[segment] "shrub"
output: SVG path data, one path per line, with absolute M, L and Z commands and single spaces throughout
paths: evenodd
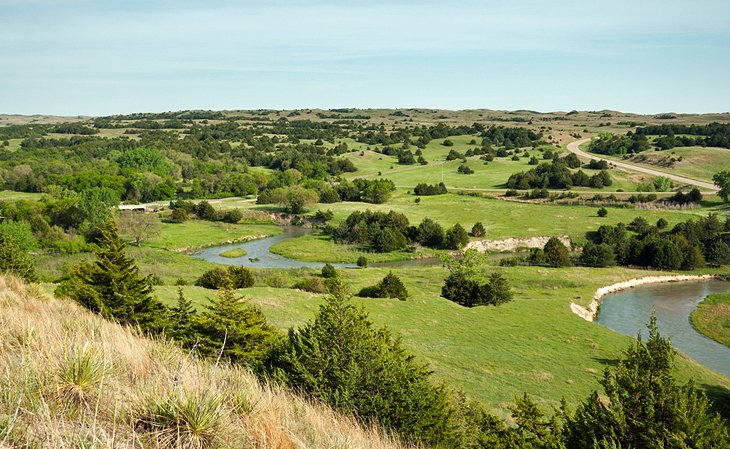
M 33 260 L 28 254 L 15 244 L 9 236 L 5 235 L 0 235 L 0 272 L 12 274 L 21 278 L 28 282 L 33 282 L 37 280 L 35 270 L 35 266 Z
M 327 293 L 328 289 L 324 279 L 320 277 L 311 277 L 295 284 L 292 288 L 304 291 L 321 294 Z
M 157 442 L 158 447 L 211 449 L 216 447 L 223 420 L 223 404 L 225 399 L 220 393 L 209 391 L 180 391 L 161 398 L 150 396 L 135 412 L 136 421 L 143 423 L 142 427 L 150 433 L 151 440 Z
M 602 207 L 599 210 L 598 208 L 597 215 L 600 217 L 606 217 L 608 214 L 608 212 L 606 208 Z
M 240 210 L 236 209 L 230 209 L 222 213 L 221 220 L 227 223 L 238 223 L 242 219 L 243 215 Z
M 231 266 L 227 269 L 220 267 L 214 268 L 205 272 L 196 281 L 194 285 L 210 289 L 219 289 L 227 287 L 236 289 L 252 287 L 255 283 L 255 278 L 251 270 L 245 267 L 237 266 Z
M 407 290 L 401 280 L 390 271 L 377 285 L 363 288 L 358 292 L 357 296 L 363 297 L 380 298 L 397 298 L 404 301 L 408 296 Z
M 545 245 L 543 249 L 546 263 L 550 266 L 557 267 L 562 267 L 570 265 L 570 255 L 567 247 L 556 237 L 551 237 Z
M 584 265 L 590 267 L 608 267 L 617 265 L 613 248 L 607 244 L 595 244 L 591 242 L 587 242 L 580 257 L 580 262 Z
M 252 287 L 255 283 L 255 278 L 251 270 L 245 267 L 239 266 L 230 266 L 228 269 L 228 273 L 232 282 L 232 285 L 235 289 Z
M 465 164 L 461 164 L 458 168 L 457 171 L 458 173 L 465 174 L 473 174 L 474 172 L 474 170 L 469 167 L 469 166 Z
M 408 296 L 407 290 L 399 277 L 390 272 L 381 281 L 377 286 L 382 297 L 393 298 L 397 298 L 404 301 Z
M 181 208 L 173 208 L 171 212 L 166 221 L 170 223 L 180 223 L 185 222 L 188 218 L 188 213 L 185 209 Z
M 663 218 L 659 218 L 656 223 L 656 225 L 657 229 L 661 229 L 660 230 L 665 228 L 668 226 L 668 222 L 667 220 Z
M 417 227 L 416 240 L 422 245 L 436 248 L 442 246 L 444 239 L 444 232 L 441 226 L 430 218 L 426 217 L 422 221 Z
M 478 222 L 473 225 L 470 234 L 473 237 L 481 237 L 485 235 L 485 229 L 482 223 Z
M 450 139 L 445 139 L 441 145 L 449 147 L 454 146 L 453 140 L 452 142 Z
M 336 270 L 333 265 L 327 263 L 322 267 L 321 272 L 321 276 L 324 278 L 333 278 L 337 276 L 338 275 Z
M 365 268 L 367 268 L 368 264 L 368 259 L 364 256 L 359 256 L 356 263 L 358 267 Z
M 198 286 L 209 289 L 219 289 L 231 284 L 232 281 L 228 271 L 224 268 L 218 267 L 207 271 L 204 273 L 196 280 L 195 285 Z
M 465 246 L 469 241 L 469 237 L 467 233 L 463 227 L 458 223 L 457 223 L 446 231 L 444 238 L 444 244 L 448 249 L 459 250 Z

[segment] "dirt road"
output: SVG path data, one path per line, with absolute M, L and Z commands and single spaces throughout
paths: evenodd
M 590 159 L 604 160 L 617 167 L 627 170 L 639 172 L 656 176 L 663 176 L 675 181 L 695 186 L 715 192 L 719 190 L 714 184 L 685 177 L 667 173 L 649 168 L 605 158 L 598 155 L 585 152 L 580 149 L 580 145 L 590 141 L 590 138 L 587 138 L 571 142 L 567 145 L 567 149 L 581 158 Z

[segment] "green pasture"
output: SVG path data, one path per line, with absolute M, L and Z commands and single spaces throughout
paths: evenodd
M 727 346 L 730 346 L 730 293 L 710 295 L 699 304 L 697 309 L 691 315 L 690 320 L 693 326 L 701 333 L 714 340 Z
M 220 222 L 213 222 L 198 220 L 191 220 L 181 223 L 162 223 L 162 230 L 159 236 L 154 237 L 143 244 L 144 246 L 172 251 L 180 251 L 225 244 L 252 238 L 257 238 L 274 235 L 280 233 L 280 228 L 272 224 L 232 224 Z
M 406 301 L 354 298 L 365 307 L 376 325 L 385 325 L 403 339 L 404 345 L 432 369 L 436 377 L 486 403 L 503 416 L 515 396 L 527 390 L 545 410 L 558 405 L 562 397 L 573 405 L 596 388 L 605 368 L 614 364 L 630 339 L 594 323 L 585 321 L 572 313 L 569 307 L 572 300 L 587 305 L 598 287 L 634 277 L 651 275 L 656 273 L 621 268 L 605 269 L 572 268 L 560 269 L 533 267 L 498 268 L 506 275 L 514 289 L 515 300 L 500 307 L 463 308 L 440 297 L 440 288 L 448 270 L 440 267 L 412 267 L 397 271 L 411 295 Z M 313 317 L 322 300 L 321 296 L 289 289 L 257 286 L 238 291 L 264 310 L 269 320 L 283 329 L 300 325 Z M 730 389 L 730 379 L 714 373 L 680 356 L 678 374 L 682 380 L 693 377 L 699 385 L 715 387 L 714 392 Z M 353 291 L 374 284 L 389 271 L 382 268 L 340 270 Z M 186 285 L 184 293 L 200 307 L 216 292 Z M 156 295 L 170 305 L 178 294 L 175 286 L 156 287 Z

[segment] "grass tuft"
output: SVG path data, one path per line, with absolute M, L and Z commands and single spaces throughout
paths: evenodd
M 161 398 L 153 397 L 148 400 L 138 420 L 158 447 L 174 449 L 208 449 L 216 446 L 217 436 L 223 426 L 223 405 L 226 399 L 221 393 L 208 390 L 202 391 L 181 391 Z

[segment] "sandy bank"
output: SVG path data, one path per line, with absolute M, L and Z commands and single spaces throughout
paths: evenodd
M 469 242 L 466 246 L 467 249 L 475 249 L 481 252 L 492 251 L 511 251 L 520 248 L 543 248 L 551 236 L 534 236 L 536 237 L 514 238 L 510 238 L 498 240 L 479 240 Z M 571 243 L 569 236 L 556 236 L 560 241 L 570 249 Z
M 572 311 L 582 318 L 588 321 L 595 321 L 597 310 L 603 297 L 609 294 L 641 285 L 657 283 L 696 281 L 723 278 L 719 275 L 715 275 L 710 274 L 706 275 L 679 275 L 651 276 L 636 278 L 602 287 L 597 289 L 590 304 L 586 308 L 575 303 L 571 303 L 570 307 Z

